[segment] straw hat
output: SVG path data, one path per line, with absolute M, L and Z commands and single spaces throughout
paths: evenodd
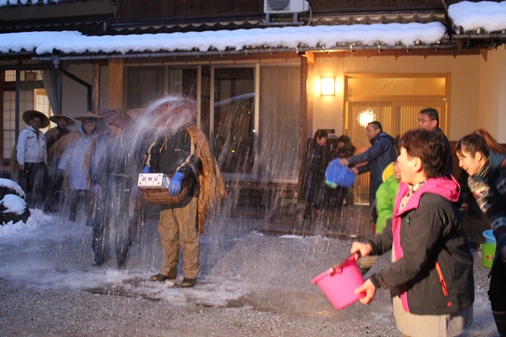
M 145 109 L 139 108 L 134 108 L 126 111 L 126 114 L 130 116 L 134 120 L 139 118 L 144 115 L 144 114 L 146 111 Z
M 34 116 L 35 115 L 41 118 L 41 124 L 40 128 L 44 128 L 48 126 L 49 124 L 49 120 L 47 116 L 43 113 L 39 111 L 33 110 L 28 110 L 24 112 L 22 117 L 25 123 L 29 125 L 30 125 L 30 121 Z
M 112 114 L 105 118 L 106 121 L 111 125 L 113 125 L 122 129 L 124 129 L 132 120 L 132 119 L 129 115 L 122 111 L 119 111 L 113 114 Z
M 85 114 L 78 116 L 73 119 L 77 120 L 82 121 L 86 119 L 92 119 L 101 120 L 104 118 L 100 116 L 91 112 L 87 111 Z
M 64 119 L 66 121 L 67 125 L 71 125 L 75 123 L 75 122 L 72 118 L 62 115 L 55 115 L 48 118 L 54 123 L 58 123 L 59 118 L 60 119 Z
M 153 103 L 147 110 L 144 119 L 149 124 L 158 128 L 178 128 L 195 123 L 194 119 L 195 119 L 197 111 L 197 106 L 195 101 L 190 99 L 176 96 L 169 96 Z

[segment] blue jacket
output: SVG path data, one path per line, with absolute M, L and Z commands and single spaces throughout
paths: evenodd
M 382 183 L 382 173 L 387 166 L 397 158 L 397 151 L 395 147 L 397 143 L 396 139 L 384 132 L 380 132 L 370 140 L 372 146 L 367 150 L 348 159 L 351 166 L 364 162 L 368 164 L 357 168 L 360 175 L 361 174 L 370 171 L 370 188 L 369 192 L 370 204 L 372 205 L 375 199 L 375 195 L 377 190 Z

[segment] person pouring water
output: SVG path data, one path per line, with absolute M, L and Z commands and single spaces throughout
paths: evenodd
M 421 129 L 407 131 L 400 139 L 400 152 L 398 163 L 401 173 L 401 181 L 396 199 L 392 218 L 387 221 L 386 228 L 367 242 L 353 242 L 350 252 L 356 256 L 379 255 L 391 250 L 393 262 L 383 269 L 374 273 L 359 287 L 355 290 L 355 294 L 366 293 L 359 301 L 368 305 L 375 297 L 377 288 L 389 289 L 392 297 L 393 311 L 397 327 L 403 335 L 412 337 L 459 336 L 472 323 L 474 295 L 473 259 L 463 227 L 463 219 L 458 207 L 460 186 L 452 176 L 445 175 L 444 168 L 445 140 L 440 134 Z

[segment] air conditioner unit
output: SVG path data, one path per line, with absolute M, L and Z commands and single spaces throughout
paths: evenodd
M 309 2 L 306 0 L 264 0 L 264 13 L 298 13 L 302 12 L 309 11 Z

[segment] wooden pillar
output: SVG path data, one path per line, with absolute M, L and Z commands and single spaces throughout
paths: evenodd
M 92 95 L 92 112 L 96 114 L 98 113 L 99 109 L 99 100 L 100 78 L 100 64 L 99 62 L 95 62 L 94 64 L 93 62 L 93 74 Z
M 299 197 L 299 201 L 303 201 L 303 193 L 304 183 L 303 183 L 305 167 L 305 158 L 307 142 L 308 114 L 307 89 L 307 85 L 308 63 L 306 57 L 301 57 L 300 78 L 300 110 L 299 133 L 299 178 L 298 183 Z
M 110 60 L 108 64 L 109 69 L 108 84 L 108 109 L 122 109 L 123 105 L 123 79 L 124 59 Z

